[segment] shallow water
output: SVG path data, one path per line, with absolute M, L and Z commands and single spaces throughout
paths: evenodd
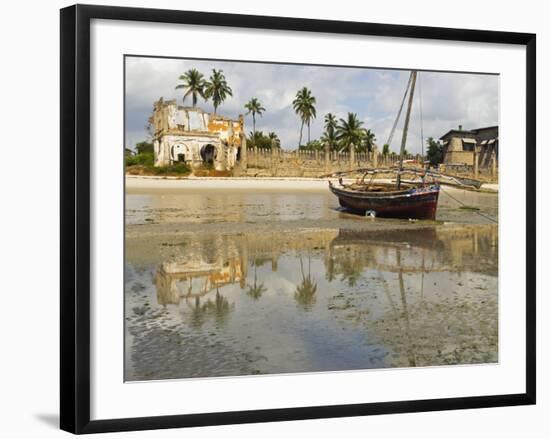
M 193 190 L 171 191 L 164 193 L 157 191 L 146 193 L 134 193 L 126 197 L 126 224 L 140 224 L 149 222 L 170 223 L 220 223 L 225 222 L 236 223 L 241 222 L 248 223 L 267 221 L 317 220 L 332 221 L 344 218 L 352 220 L 359 219 L 354 215 L 346 214 L 340 211 L 337 198 L 327 190 L 322 191 L 228 190 Z M 498 199 L 497 195 L 453 189 L 442 189 L 438 203 L 437 220 L 465 223 L 488 223 L 486 216 L 494 220 L 498 220 Z M 464 206 L 479 209 L 479 211 L 465 210 Z
M 133 194 L 127 196 L 127 233 L 125 287 L 126 349 L 126 380 L 138 380 L 344 370 L 496 362 L 498 358 L 498 227 L 485 217 L 497 217 L 496 196 L 466 200 L 469 205 L 476 202 L 485 216 L 451 206 L 451 200 L 442 200 L 438 216 L 450 224 L 411 224 L 405 221 L 369 220 L 338 211 L 336 198 L 321 192 L 304 192 L 184 191 L 170 194 Z

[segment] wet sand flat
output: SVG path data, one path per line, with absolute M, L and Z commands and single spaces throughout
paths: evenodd
M 336 370 L 485 363 L 498 361 L 498 195 L 453 190 L 448 198 L 442 191 L 436 222 L 371 219 L 342 212 L 335 197 L 326 189 L 326 182 L 305 182 L 301 189 L 291 186 L 299 182 L 289 180 L 291 184 L 263 183 L 254 190 L 237 187 L 173 187 L 128 185 L 126 200 L 126 266 L 125 270 L 126 379 L 133 380 L 312 372 Z

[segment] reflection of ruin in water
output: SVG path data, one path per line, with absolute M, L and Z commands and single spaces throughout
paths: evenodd
M 157 293 L 157 302 L 161 305 L 178 304 L 183 300 L 191 311 L 191 321 L 194 326 L 200 326 L 208 316 L 212 316 L 222 324 L 234 307 L 218 290 L 225 285 L 239 283 L 242 289 L 245 285 L 246 268 L 242 266 L 236 250 L 233 246 L 227 246 L 219 251 L 213 251 L 211 246 L 202 246 L 203 253 L 195 259 L 188 258 L 163 262 L 156 271 L 155 278 L 155 285 Z M 215 290 L 215 297 L 208 297 L 210 293 Z
M 161 263 L 156 272 L 155 281 L 158 303 L 162 305 L 179 303 L 182 298 L 202 296 L 227 284 L 238 283 L 242 289 L 247 288 L 256 299 L 262 295 L 252 290 L 262 291 L 266 288 L 257 278 L 257 267 L 269 261 L 273 271 L 277 271 L 277 260 L 283 253 L 292 252 L 303 255 L 298 258 L 302 281 L 297 287 L 298 296 L 309 290 L 316 290 L 311 273 L 311 258 L 310 251 L 323 249 L 327 281 L 332 281 L 338 275 L 353 287 L 365 269 L 375 269 L 381 272 L 418 273 L 439 272 L 476 272 L 496 276 L 498 272 L 498 227 L 491 225 L 441 228 L 429 227 L 417 230 L 413 233 L 405 233 L 401 230 L 378 231 L 374 233 L 362 230 L 329 230 L 293 233 L 291 238 L 276 236 L 280 234 L 228 235 L 215 238 L 213 243 L 211 236 L 193 236 L 189 238 L 185 257 L 176 257 Z M 248 279 L 248 271 L 253 271 L 252 280 Z M 305 296 L 314 295 L 308 292 Z
M 498 227 L 490 225 L 417 228 L 414 232 L 399 230 L 376 231 L 331 229 L 218 235 L 196 233 L 183 236 L 177 244 L 162 246 L 162 261 L 154 269 L 155 304 L 177 329 L 170 329 L 151 308 L 151 320 L 140 316 L 128 325 L 134 337 L 133 370 L 136 378 L 238 375 L 242 374 L 476 363 L 498 361 L 497 275 L 498 271 Z M 320 337 L 327 350 L 324 357 L 311 357 L 307 347 L 311 337 Z M 166 348 L 178 362 L 147 352 L 166 338 Z M 145 321 L 157 321 L 164 332 L 144 332 L 139 325 Z M 346 362 L 338 344 L 343 342 L 355 353 Z M 243 366 L 241 358 L 265 358 Z M 129 318 L 136 308 L 134 303 L 127 310 Z M 301 349 L 285 344 L 294 339 Z M 265 356 L 258 351 L 247 352 L 256 345 Z

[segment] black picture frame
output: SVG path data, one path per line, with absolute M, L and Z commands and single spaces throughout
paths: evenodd
M 60 425 L 62 429 L 76 434 L 276 421 L 459 409 L 536 404 L 536 314 L 536 250 L 535 246 L 536 188 L 535 164 L 536 146 L 536 34 L 351 22 L 167 10 L 100 6 L 76 5 L 60 10 L 60 59 L 61 202 L 60 343 Z M 527 161 L 526 228 L 526 358 L 525 393 L 392 402 L 320 406 L 214 413 L 188 414 L 120 419 L 90 420 L 90 165 L 90 23 L 92 19 L 121 20 L 278 30 L 285 30 L 455 41 L 511 44 L 526 46 L 526 141 L 529 157 Z

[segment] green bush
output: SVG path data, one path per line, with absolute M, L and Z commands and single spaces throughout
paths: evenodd
M 324 151 L 324 144 L 319 140 L 313 140 L 304 145 L 300 145 L 299 148 L 301 150 L 315 151 L 314 150 Z
M 256 133 L 249 133 L 248 140 L 248 147 L 255 147 L 263 149 L 271 149 L 274 142 L 279 149 L 281 144 L 280 140 L 276 133 L 271 132 L 266 135 L 261 131 L 256 131 Z
M 137 154 L 148 153 L 149 153 L 153 154 L 154 148 L 153 149 L 153 144 L 145 141 L 140 142 L 136 143 L 135 147 L 136 151 Z
M 154 152 L 143 152 L 132 156 L 126 156 L 126 166 L 140 165 L 149 166 L 154 166 Z
M 443 162 L 444 156 L 444 149 L 443 145 L 439 142 L 430 137 L 427 141 L 428 145 L 427 153 L 427 157 L 431 165 L 435 166 Z
M 182 163 L 178 163 L 169 166 L 163 167 L 152 167 L 151 171 L 156 175 L 168 175 L 172 174 L 185 175 L 190 173 L 191 171 L 190 167 L 186 164 Z

